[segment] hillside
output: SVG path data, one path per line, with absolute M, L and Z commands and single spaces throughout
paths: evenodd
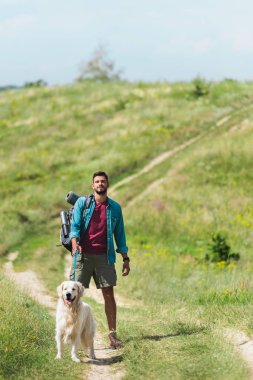
M 18 270 L 29 267 L 36 270 L 52 292 L 61 280 L 64 266 L 64 250 L 56 246 L 59 240 L 59 212 L 67 207 L 64 198 L 69 189 L 81 194 L 89 194 L 91 173 L 98 170 L 107 170 L 111 179 L 111 194 L 123 207 L 132 263 L 132 273 L 127 282 L 120 277 L 118 290 L 129 297 L 144 301 L 145 306 L 132 311 L 120 309 L 121 333 L 127 342 L 124 357 L 128 367 L 126 378 L 190 379 L 247 378 L 247 369 L 222 333 L 229 326 L 253 335 L 252 302 L 253 298 L 252 277 L 253 211 L 251 197 L 253 186 L 251 165 L 253 157 L 252 147 L 253 133 L 253 84 L 227 80 L 211 84 L 209 95 L 195 97 L 193 83 L 134 84 L 124 83 L 99 84 L 87 82 L 65 87 L 8 91 L 0 94 L 0 192 L 2 203 L 1 241 L 0 252 L 2 263 L 9 251 L 20 251 L 14 267 Z M 207 265 L 204 260 L 213 234 L 224 234 L 233 252 L 240 253 L 240 260 L 227 266 L 223 263 Z

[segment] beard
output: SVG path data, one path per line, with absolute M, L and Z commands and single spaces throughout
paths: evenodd
M 107 191 L 107 189 L 102 189 L 104 190 L 95 190 L 95 192 L 99 195 L 105 195 Z

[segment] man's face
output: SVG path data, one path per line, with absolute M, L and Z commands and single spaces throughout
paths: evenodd
M 98 194 L 101 195 L 102 195 L 106 194 L 107 190 L 107 189 L 109 186 L 109 185 L 106 178 L 103 176 L 98 176 L 94 177 L 92 186 L 94 191 Z

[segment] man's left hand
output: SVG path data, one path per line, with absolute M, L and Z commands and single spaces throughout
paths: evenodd
M 127 276 L 129 274 L 130 270 L 130 268 L 129 261 L 125 260 L 124 262 L 123 260 L 122 274 L 123 276 Z

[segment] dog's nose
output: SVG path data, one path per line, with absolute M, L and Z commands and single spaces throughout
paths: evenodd
M 66 297 L 67 299 L 71 299 L 71 293 L 66 293 Z

